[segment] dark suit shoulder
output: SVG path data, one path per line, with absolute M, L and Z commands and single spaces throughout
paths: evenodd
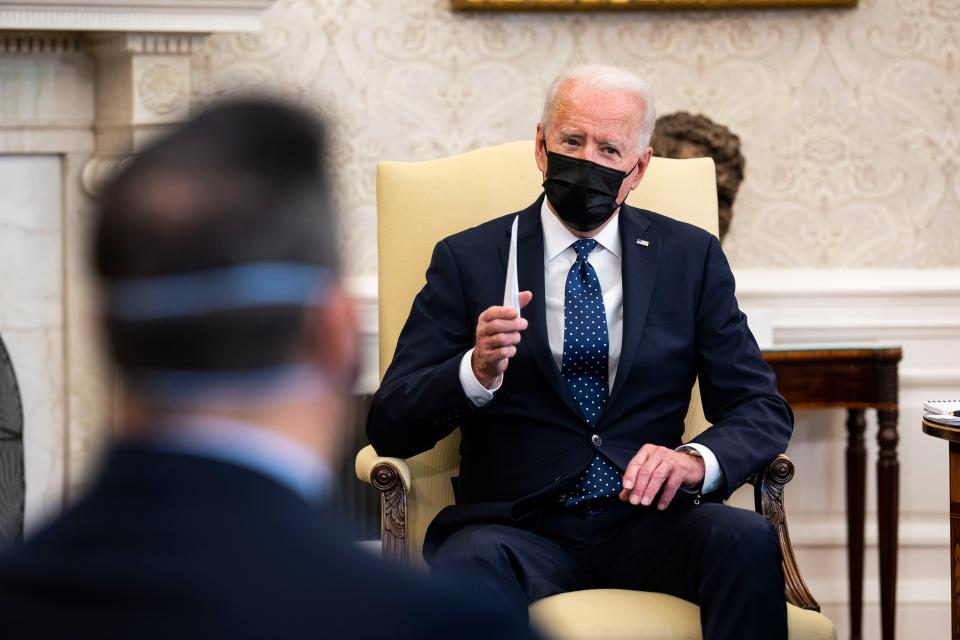
M 699 226 L 664 215 L 651 210 L 632 207 L 627 205 L 623 208 L 627 215 L 633 216 L 635 220 L 648 222 L 651 228 L 666 240 L 688 245 L 692 248 L 697 248 L 705 251 L 712 241 L 716 239 L 713 234 Z

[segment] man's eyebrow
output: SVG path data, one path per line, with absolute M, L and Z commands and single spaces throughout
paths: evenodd
M 566 137 L 577 138 L 581 139 L 585 137 L 583 133 L 575 129 L 559 129 L 558 133 L 560 137 Z
M 606 137 L 599 140 L 599 144 L 604 145 L 608 145 L 614 147 L 618 149 L 622 149 L 626 148 L 626 144 L 621 140 L 613 138 Z

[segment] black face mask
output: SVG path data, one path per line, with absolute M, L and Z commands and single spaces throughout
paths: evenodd
M 571 228 L 583 232 L 589 232 L 603 225 L 612 215 L 622 203 L 616 201 L 623 180 L 634 171 L 624 172 L 589 161 L 547 151 L 545 141 L 544 146 L 547 156 L 547 169 L 543 187 L 550 203 L 562 221 Z

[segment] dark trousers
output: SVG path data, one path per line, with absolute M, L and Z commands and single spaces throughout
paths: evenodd
M 781 555 L 773 527 L 758 513 L 710 502 L 697 505 L 676 501 L 663 511 L 619 502 L 600 513 L 554 505 L 543 508 L 538 524 L 530 530 L 502 524 L 472 524 L 458 531 L 442 543 L 431 563 L 433 570 L 471 570 L 480 574 L 484 583 L 498 596 L 525 613 L 528 603 L 556 593 L 593 588 L 615 588 L 661 592 L 682 598 L 700 606 L 702 630 L 707 640 L 787 639 L 786 609 Z

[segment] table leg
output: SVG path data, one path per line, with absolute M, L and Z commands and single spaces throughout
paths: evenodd
M 949 456 L 950 484 L 951 557 L 952 589 L 952 611 L 951 616 L 952 640 L 960 640 L 960 442 L 950 442 Z
M 848 584 L 851 640 L 862 640 L 862 605 L 864 558 L 864 537 L 866 478 L 866 455 L 864 443 L 865 422 L 863 409 L 849 409 L 847 420 L 848 441 L 846 452 L 846 479 L 848 555 Z
M 878 436 L 879 449 L 877 467 L 878 531 L 880 575 L 881 632 L 882 640 L 893 640 L 895 625 L 897 558 L 899 487 L 899 464 L 897 456 L 897 445 L 899 437 L 897 428 L 898 410 L 881 409 L 877 411 L 879 427 Z

